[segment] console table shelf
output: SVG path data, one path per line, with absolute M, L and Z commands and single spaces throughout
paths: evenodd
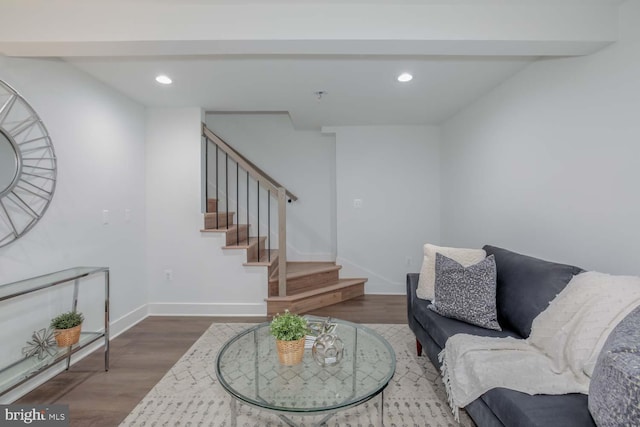
M 72 306 L 72 311 L 76 311 L 80 284 L 82 279 L 92 275 L 102 273 L 104 277 L 105 295 L 104 330 L 99 332 L 82 332 L 78 343 L 70 347 L 57 348 L 53 355 L 48 355 L 43 359 L 33 356 L 16 361 L 5 367 L 0 367 L 0 395 L 4 394 L 28 380 L 65 359 L 67 360 L 67 371 L 70 365 L 71 355 L 104 337 L 105 371 L 109 369 L 109 267 L 76 267 L 65 270 L 0 286 L 0 301 L 8 300 L 12 298 L 64 284 L 74 281 L 74 288 Z

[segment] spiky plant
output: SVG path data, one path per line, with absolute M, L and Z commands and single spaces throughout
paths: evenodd
M 82 313 L 78 312 L 67 312 L 55 317 L 51 321 L 51 327 L 55 329 L 69 329 L 79 325 L 83 322 L 84 318 Z

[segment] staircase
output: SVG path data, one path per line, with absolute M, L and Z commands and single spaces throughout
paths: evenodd
M 206 140 L 206 158 L 209 159 L 209 149 L 215 150 L 215 186 L 216 198 L 210 198 L 207 191 L 207 210 L 204 214 L 204 227 L 201 231 L 205 233 L 225 233 L 226 239 L 224 250 L 246 250 L 246 261 L 243 265 L 267 269 L 268 276 L 267 312 L 269 316 L 282 312 L 286 309 L 296 313 L 304 313 L 363 295 L 366 278 L 340 279 L 339 272 L 342 267 L 332 262 L 291 262 L 286 259 L 286 204 L 298 199 L 291 193 L 208 129 L 203 123 L 203 136 Z M 240 196 L 241 181 L 240 176 L 241 169 L 243 178 L 246 176 L 246 203 L 243 207 L 247 215 L 239 215 L 234 211 L 229 211 L 230 204 L 229 199 L 230 193 L 229 184 L 235 188 L 235 207 L 240 210 L 240 200 L 245 198 Z M 271 212 L 270 203 L 273 198 L 278 204 L 278 249 L 271 249 Z M 257 236 L 251 236 L 249 223 L 251 207 L 249 192 L 255 186 L 257 190 L 257 200 L 252 208 L 257 211 Z M 261 235 L 264 228 L 260 229 L 261 217 L 261 190 L 266 193 L 267 219 L 266 235 Z M 224 168 L 220 168 L 219 156 L 221 152 L 224 157 Z M 224 200 L 219 199 L 220 193 L 224 193 Z M 219 169 L 223 169 L 224 173 L 221 179 Z M 208 172 L 210 162 L 206 162 Z

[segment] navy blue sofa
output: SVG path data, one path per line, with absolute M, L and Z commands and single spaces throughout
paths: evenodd
M 438 356 L 450 336 L 459 333 L 497 337 L 511 336 L 521 338 L 529 337 L 532 321 L 566 285 L 574 275 L 584 271 L 577 267 L 549 262 L 491 246 L 484 246 L 487 255 L 494 255 L 497 268 L 497 301 L 498 319 L 503 331 L 493 331 L 452 319 L 443 317 L 428 309 L 429 301 L 417 298 L 416 291 L 419 275 L 414 273 L 407 274 L 408 323 L 415 335 L 418 355 L 424 350 L 434 366 L 439 367 Z M 489 391 L 464 408 L 479 427 L 596 427 L 587 407 L 587 396 L 580 394 L 552 395 L 531 395 L 503 388 L 497 388 Z

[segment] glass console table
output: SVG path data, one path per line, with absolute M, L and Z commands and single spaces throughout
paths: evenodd
M 77 307 L 80 284 L 82 279 L 92 275 L 102 273 L 104 277 L 105 294 L 104 313 L 104 330 L 100 332 L 82 332 L 79 342 L 73 346 L 62 348 L 57 348 L 53 354 L 48 354 L 43 360 L 35 356 L 24 358 L 4 367 L 0 367 L 0 395 L 4 394 L 66 358 L 66 370 L 70 368 L 71 355 L 104 337 L 104 355 L 105 371 L 109 370 L 109 267 L 76 267 L 61 271 L 0 286 L 0 301 L 8 300 L 16 297 L 50 288 L 73 281 L 73 300 L 72 311 L 76 311 Z

